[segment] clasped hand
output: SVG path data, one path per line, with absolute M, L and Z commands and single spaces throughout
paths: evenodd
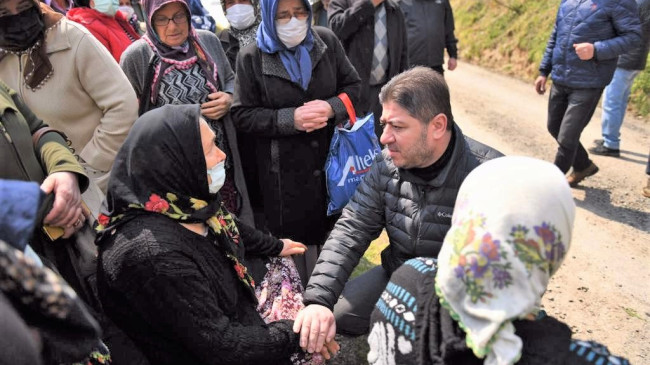
M 336 331 L 336 326 L 334 316 L 331 310 L 325 306 L 314 304 L 310 304 L 301 310 L 298 314 L 294 322 L 293 329 L 294 333 L 300 333 L 300 345 L 302 349 L 310 353 L 319 352 L 327 359 L 329 359 L 329 352 L 334 354 L 338 351 L 339 347 L 334 338 Z
M 323 128 L 327 125 L 327 121 L 334 116 L 334 112 L 330 104 L 322 100 L 312 100 L 295 109 L 294 114 L 294 126 L 297 130 L 304 131 L 308 133 Z

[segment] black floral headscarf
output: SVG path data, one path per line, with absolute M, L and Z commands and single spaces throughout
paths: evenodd
M 141 214 L 162 214 L 181 223 L 205 223 L 217 237 L 216 244 L 224 250 L 227 257 L 233 261 L 235 270 L 243 283 L 253 290 L 254 283 L 246 268 L 240 262 L 243 255 L 238 228 L 233 217 L 225 208 L 219 195 L 209 193 L 206 163 L 201 142 L 199 122 L 200 114 L 200 105 L 166 105 L 143 114 L 137 119 L 123 145 L 117 155 L 111 173 L 106 200 L 107 209 L 98 217 L 98 244 L 101 244 L 107 233 Z

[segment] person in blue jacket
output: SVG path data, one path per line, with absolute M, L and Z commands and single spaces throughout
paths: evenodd
M 628 51 L 641 41 L 641 30 L 636 1 L 632 0 L 563 0 L 560 4 L 555 23 L 539 68 L 540 74 L 535 81 L 535 89 L 540 94 L 545 94 L 548 75 L 553 79 L 549 99 L 547 129 L 559 144 L 554 163 L 562 172 L 566 173 L 573 168 L 567 179 L 569 184 L 574 187 L 584 179 L 598 172 L 598 167 L 590 160 L 587 152 L 579 141 L 581 133 L 591 119 L 603 90 L 612 79 L 619 55 Z

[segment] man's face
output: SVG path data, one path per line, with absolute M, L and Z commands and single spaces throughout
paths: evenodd
M 392 101 L 382 104 L 383 110 L 381 118 L 381 123 L 383 126 L 383 132 L 380 139 L 381 143 L 387 147 L 390 156 L 396 166 L 404 169 L 415 168 L 420 168 L 429 166 L 435 162 L 434 149 L 430 138 L 426 138 L 429 126 L 425 126 L 422 122 L 413 117 L 404 109 Z

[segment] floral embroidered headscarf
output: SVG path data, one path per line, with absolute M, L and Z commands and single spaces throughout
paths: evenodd
M 202 147 L 199 125 L 200 105 L 166 105 L 143 114 L 137 119 L 117 155 L 112 170 L 106 197 L 106 209 L 98 218 L 98 227 L 99 235 L 97 241 L 100 246 L 104 237 L 122 224 L 141 214 L 162 214 L 181 223 L 205 223 L 215 234 L 218 238 L 217 244 L 234 264 L 234 268 L 242 282 L 253 291 L 254 283 L 245 266 L 240 263 L 244 248 L 240 244 L 240 236 L 234 217 L 225 209 L 219 194 L 209 194 L 206 163 Z
M 537 313 L 550 278 L 558 269 L 569 248 L 575 213 L 575 204 L 565 177 L 554 164 L 532 158 L 512 156 L 500 158 L 486 162 L 471 172 L 461 186 L 452 218 L 452 225 L 444 240 L 438 259 L 438 270 L 436 278 L 436 291 L 442 304 L 465 331 L 467 344 L 478 358 L 485 358 L 485 364 L 513 364 L 521 357 L 522 341 L 516 334 L 512 321 Z

